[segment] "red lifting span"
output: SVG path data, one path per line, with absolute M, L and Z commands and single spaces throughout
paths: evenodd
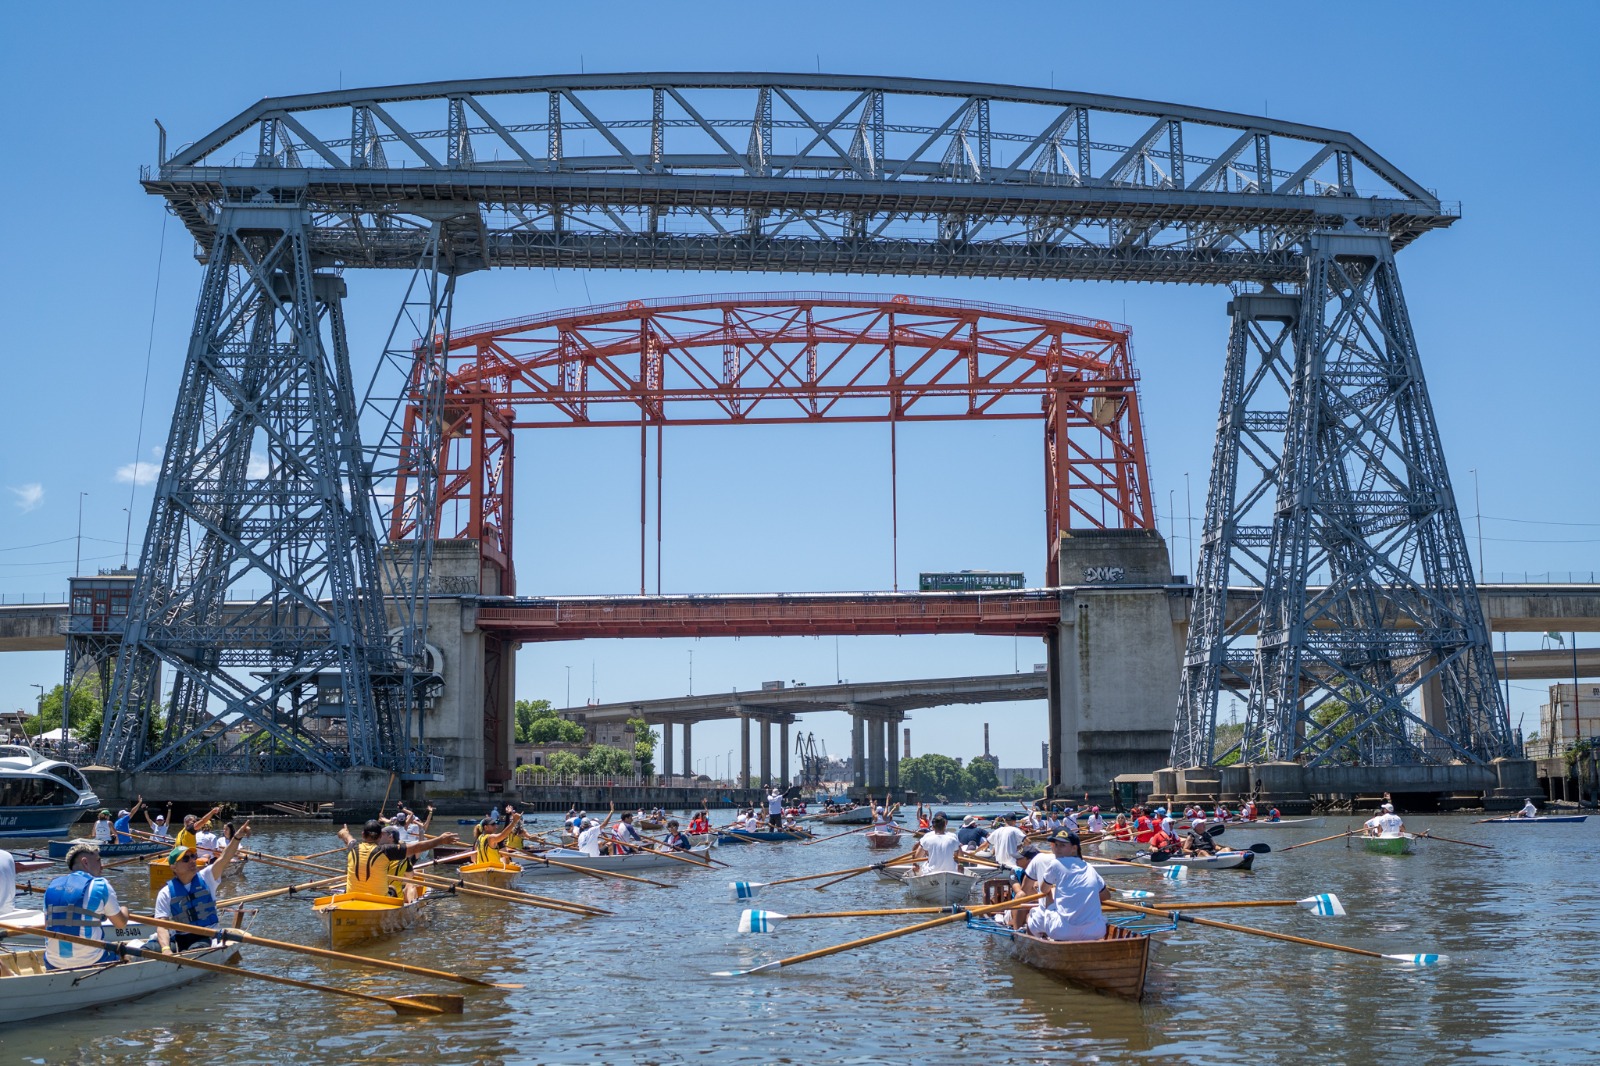
M 648 429 L 684 425 L 1039 419 L 1044 425 L 1048 584 L 1056 584 L 1056 546 L 1061 532 L 1073 529 L 1152 529 L 1154 523 L 1128 328 L 1119 324 L 1036 310 L 909 296 L 790 292 L 643 300 L 556 312 L 458 330 L 449 337 L 444 433 L 437 491 L 439 536 L 473 538 L 503 575 L 501 592 L 511 593 L 513 434 L 518 429 L 640 426 L 642 450 Z M 411 534 L 404 508 L 396 505 L 392 540 Z M 407 496 L 409 477 L 397 482 L 397 503 Z

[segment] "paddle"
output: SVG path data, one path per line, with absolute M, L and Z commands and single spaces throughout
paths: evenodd
M 1031 894 L 990 905 L 961 909 L 954 913 L 899 929 L 763 964 L 746 970 L 713 972 L 711 976 L 727 977 L 742 976 L 770 971 L 925 930 L 997 911 L 1017 908 L 1021 905 L 1043 898 L 1044 892 Z
M 647 834 L 640 834 L 647 840 L 668 852 L 675 850 L 670 848 L 663 839 L 654 837 Z M 726 868 L 731 868 L 731 864 L 712 858 L 708 852 L 704 860 L 704 864 Z
M 501 984 L 450 972 L 381 959 L 371 958 L 315 947 L 271 940 L 240 929 L 202 927 L 152 916 L 132 915 L 133 920 L 175 931 L 202 935 L 228 941 L 235 941 L 267 948 L 354 963 L 360 965 L 423 976 L 433 977 L 481 987 L 508 989 L 520 989 L 527 986 L 520 984 Z
M 1434 835 L 1430 829 L 1414 835 L 1420 838 L 1435 840 L 1457 844 L 1476 847 L 1488 850 L 1494 850 L 1493 846 L 1484 844 L 1465 841 Z
M 210 962 L 177 954 L 170 954 L 129 943 L 110 943 L 42 929 L 32 929 L 0 922 L 0 931 L 38 935 L 66 942 L 110 951 L 121 957 L 152 960 L 224 974 L 255 979 L 294 987 L 340 995 L 384 1004 L 400 1014 L 428 1014 L 463 1013 L 462 996 L 433 994 L 386 997 Z
M 1447 957 L 1437 954 L 1386 954 L 1239 925 L 1186 915 L 1179 910 L 1166 910 L 1107 899 L 1104 905 L 1117 909 L 1137 912 L 1194 924 L 1218 928 L 1275 939 L 1298 944 L 1375 958 L 1393 960 L 1421 966 L 1434 965 Z
M 911 853 L 907 853 L 897 859 L 850 869 L 784 878 L 767 883 L 753 882 L 729 882 L 729 901 L 753 900 L 763 888 L 809 880 L 838 876 L 853 877 L 887 865 L 892 861 L 909 858 Z
M 811 846 L 858 833 L 867 831 L 875 828 L 875 823 L 868 823 L 868 824 L 840 833 L 803 842 L 800 846 L 805 847 Z
M 424 885 L 466 895 L 520 902 L 528 905 L 592 916 L 612 913 L 601 909 L 516 891 L 464 884 L 458 881 L 426 875 L 412 875 L 398 878 L 401 883 Z M 332 873 L 340 872 L 326 866 L 293 860 L 258 852 L 249 852 L 261 862 L 286 868 Z
M 814 890 L 821 891 L 833 885 L 853 878 L 868 871 L 912 861 L 912 852 L 907 852 L 892 859 L 886 860 L 880 864 L 873 864 L 856 871 L 826 882 L 820 885 L 812 886 Z
M 737 930 L 741 933 L 772 933 L 778 923 L 788 920 L 889 916 L 913 914 L 948 914 L 963 912 L 965 908 L 958 906 L 877 909 L 831 912 L 814 912 L 792 915 L 760 910 L 743 910 Z
M 1165 880 L 1186 880 L 1188 876 L 1188 867 L 1180 864 L 1157 865 L 1113 859 L 1101 856 L 1097 858 L 1092 862 L 1141 868 L 1160 874 Z
M 1341 833 L 1289 846 L 1282 849 L 1285 852 L 1298 848 L 1332 840 L 1346 838 L 1352 834 L 1353 830 L 1347 830 Z
M 387 785 L 385 795 L 378 813 L 378 818 L 382 819 L 387 803 L 396 775 L 396 773 L 392 771 Z

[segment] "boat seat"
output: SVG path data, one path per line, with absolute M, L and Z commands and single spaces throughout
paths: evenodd
M 35 950 L 16 952 L 0 952 L 0 977 L 23 976 L 43 974 L 45 969 L 42 950 Z

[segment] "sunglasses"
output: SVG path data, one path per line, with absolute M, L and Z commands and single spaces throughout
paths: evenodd
M 193 852 L 189 852 L 184 855 L 179 857 L 178 862 L 193 862 L 197 861 L 197 854 Z

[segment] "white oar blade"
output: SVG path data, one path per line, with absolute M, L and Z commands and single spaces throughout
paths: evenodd
M 1412 955 L 1396 954 L 1384 955 L 1385 958 L 1416 966 L 1432 966 L 1446 960 L 1447 956 L 1436 954 L 1416 954 Z
M 773 931 L 777 923 L 783 920 L 787 916 L 779 913 L 747 909 L 742 912 L 739 925 L 739 933 L 767 933 Z
M 1157 897 L 1155 893 L 1145 890 L 1120 890 L 1121 897 L 1125 899 L 1149 899 Z
M 1319 916 L 1346 917 L 1346 911 L 1338 897 L 1331 893 L 1320 894 L 1297 901 L 1300 907 L 1310 910 Z
M 710 976 L 721 977 L 735 977 L 759 973 L 780 968 L 782 963 L 776 961 L 745 970 L 712 972 Z
M 1160 868 L 1163 876 L 1166 880 L 1178 881 L 1185 880 L 1188 876 L 1188 866 L 1180 864 L 1172 864 Z
M 763 883 L 751 882 L 740 882 L 729 882 L 729 898 L 733 901 L 752 899 L 759 895 L 760 890 L 767 885 Z

